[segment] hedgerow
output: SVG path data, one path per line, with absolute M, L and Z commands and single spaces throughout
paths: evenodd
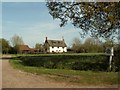
M 86 70 L 101 71 L 107 71 L 109 67 L 109 56 L 103 55 L 71 55 L 73 54 L 67 55 L 61 54 L 55 55 L 57 54 L 53 55 L 47 54 L 47 55 L 31 56 L 22 56 L 16 57 L 22 61 L 22 64 L 29 66 L 41 67 L 53 69 L 65 69 L 80 70 L 84 70 L 88 71 Z

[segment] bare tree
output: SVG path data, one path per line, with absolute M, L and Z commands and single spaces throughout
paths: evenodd
M 98 39 L 91 38 L 87 38 L 84 43 L 83 45 L 87 53 L 88 51 L 89 53 L 92 52 L 96 53 L 99 52 L 103 52 L 103 48 L 102 48 L 101 44 Z
M 24 45 L 24 43 L 22 37 L 18 36 L 19 35 L 15 35 L 11 38 L 11 42 L 13 47 L 16 53 L 17 52 L 18 54 L 19 50 L 19 45 Z
M 74 38 L 73 41 L 72 48 L 74 52 L 80 52 L 80 50 L 81 42 L 79 38 Z
M 38 43 L 36 43 L 35 48 L 39 50 L 41 53 L 43 50 L 43 45 Z
M 12 46 L 14 47 L 18 45 L 23 45 L 24 43 L 22 37 L 18 36 L 19 35 L 14 35 L 11 39 Z

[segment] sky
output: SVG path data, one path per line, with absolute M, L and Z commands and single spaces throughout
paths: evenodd
M 2 3 L 0 1 L 0 37 L 2 37 Z
M 45 2 L 2 2 L 2 35 L 0 35 L 1 36 L 9 41 L 11 40 L 11 39 L 15 34 L 21 37 L 22 37 L 23 40 L 25 44 L 29 45 L 30 47 L 34 47 L 36 43 L 40 43 L 43 44 L 45 40 L 45 37 L 48 37 L 48 39 L 55 40 L 62 40 L 62 36 L 63 37 L 65 41 L 68 46 L 71 46 L 72 44 L 73 39 L 76 37 L 80 38 L 79 32 L 82 30 L 76 28 L 70 23 L 69 23 L 64 27 L 61 28 L 59 25 L 60 24 L 60 20 L 53 20 L 52 16 L 49 14 L 48 9 L 45 4 Z

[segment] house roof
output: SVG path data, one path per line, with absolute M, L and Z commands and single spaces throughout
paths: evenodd
M 63 41 L 65 40 L 46 40 L 47 43 L 48 41 L 49 46 L 58 47 L 66 47 L 67 46 L 65 42 Z
M 32 51 L 37 51 L 39 49 L 31 48 L 29 49 Z
M 19 45 L 19 49 L 22 50 L 30 51 L 29 50 L 31 49 L 27 46 L 29 45 Z

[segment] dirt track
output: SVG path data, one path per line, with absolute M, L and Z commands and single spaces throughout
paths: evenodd
M 0 90 L 2 89 L 2 60 L 0 58 Z
M 40 76 L 29 73 L 24 72 L 14 69 L 13 68 L 9 63 L 9 60 L 8 59 L 4 59 L 3 61 L 2 59 L 2 88 L 103 88 L 107 86 L 88 86 L 76 85 L 71 83 L 67 83 L 63 82 L 64 83 L 58 82 L 57 82 L 51 79 L 46 76 Z

